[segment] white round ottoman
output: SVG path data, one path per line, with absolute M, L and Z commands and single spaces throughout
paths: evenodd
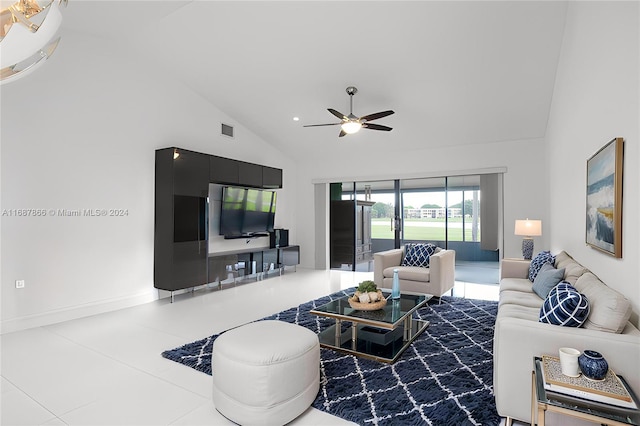
M 282 425 L 288 423 L 306 410 L 313 402 L 318 392 L 320 372 L 319 365 L 320 355 L 319 342 L 316 334 L 302 326 L 275 320 L 267 320 L 251 323 L 225 332 L 215 340 L 212 353 L 213 401 L 216 409 L 229 420 L 242 425 Z

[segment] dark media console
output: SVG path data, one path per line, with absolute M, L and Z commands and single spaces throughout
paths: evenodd
M 299 245 L 286 246 L 288 247 L 272 248 L 252 249 L 213 253 L 209 255 L 209 283 L 217 282 L 220 289 L 222 282 L 231 278 L 235 281 L 247 277 L 252 276 L 258 279 L 265 277 L 274 272 L 280 275 L 284 269 L 289 266 L 295 267 L 299 262 Z
M 211 259 L 219 255 L 209 256 L 209 223 L 207 201 L 209 194 L 209 184 L 235 185 L 248 188 L 269 189 L 282 188 L 282 170 L 274 168 L 172 147 L 155 150 L 155 213 L 154 236 L 154 284 L 155 288 L 173 292 L 210 283 L 210 271 Z M 277 251 L 273 254 L 264 249 L 261 253 L 274 263 L 278 265 L 290 263 L 291 257 Z M 236 256 L 246 256 L 245 252 L 237 251 Z M 299 263 L 299 251 L 295 258 Z

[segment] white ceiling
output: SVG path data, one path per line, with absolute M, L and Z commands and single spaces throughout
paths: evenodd
M 206 99 L 271 144 L 295 157 L 341 149 L 349 145 L 408 150 L 544 137 L 563 34 L 566 3 L 553 1 L 468 1 L 396 1 L 284 1 L 106 1 L 70 0 L 62 21 L 65 29 L 126 42 L 142 59 L 156 61 Z M 329 107 L 348 114 L 350 101 L 344 89 L 352 84 L 360 90 L 354 98 L 354 114 L 359 116 L 393 108 L 395 114 L 375 122 L 393 127 L 392 133 L 367 130 L 338 139 L 339 127 L 302 128 L 303 124 L 330 123 L 338 121 L 325 110 Z

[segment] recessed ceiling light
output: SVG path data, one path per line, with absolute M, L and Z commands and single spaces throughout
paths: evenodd
M 295 116 L 297 117 L 293 117 L 293 121 L 299 121 L 299 117 Z

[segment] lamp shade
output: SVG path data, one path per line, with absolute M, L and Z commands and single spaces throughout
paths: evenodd
M 527 219 L 523 220 L 515 220 L 515 235 L 522 236 L 526 236 L 530 237 L 542 235 L 541 230 L 541 220 L 532 220 Z

